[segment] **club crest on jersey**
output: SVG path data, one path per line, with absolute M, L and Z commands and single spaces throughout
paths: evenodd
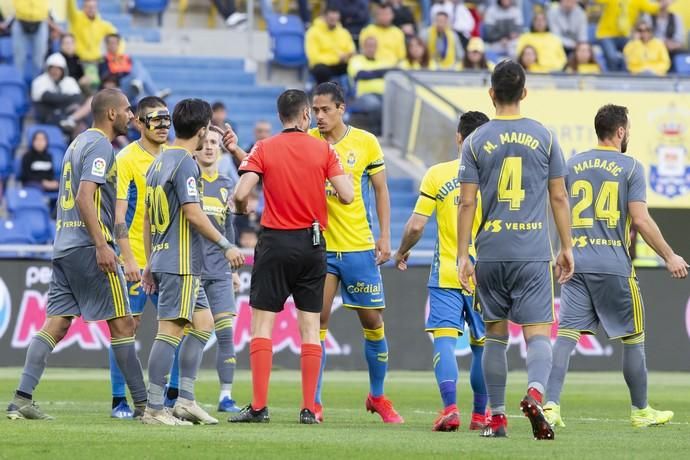
M 93 163 L 92 166 L 91 174 L 98 177 L 104 177 L 106 172 L 106 163 L 105 159 L 101 158 L 96 158 Z
M 196 181 L 193 177 L 189 177 L 186 182 L 187 186 L 187 195 L 191 197 L 191 196 L 196 197 L 198 194 Z
M 656 192 L 669 198 L 673 198 L 690 193 L 690 162 L 688 158 L 688 150 L 686 146 L 689 140 L 687 134 L 687 127 L 684 121 L 688 119 L 689 113 L 680 114 L 676 109 L 665 113 L 661 116 L 662 120 L 657 120 L 657 128 L 659 133 L 656 147 L 654 149 L 654 155 L 656 162 L 651 164 L 649 176 L 650 187 Z
M 347 164 L 349 168 L 353 168 L 355 165 L 356 161 L 356 157 L 354 152 L 349 152 L 348 155 L 347 160 Z
M 220 188 L 220 194 L 224 203 L 227 202 L 228 195 L 228 191 L 227 189 L 223 187 L 224 188 Z

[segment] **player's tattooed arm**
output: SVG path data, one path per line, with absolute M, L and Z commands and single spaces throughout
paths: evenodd
M 124 239 L 128 239 L 128 229 L 126 224 L 124 223 L 117 223 L 114 227 L 115 238 L 118 240 Z

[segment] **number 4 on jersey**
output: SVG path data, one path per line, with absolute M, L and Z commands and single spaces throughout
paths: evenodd
M 506 157 L 502 164 L 498 184 L 498 200 L 501 202 L 508 202 L 511 210 L 519 210 L 521 206 L 521 202 L 525 199 L 525 191 L 522 187 L 522 157 Z

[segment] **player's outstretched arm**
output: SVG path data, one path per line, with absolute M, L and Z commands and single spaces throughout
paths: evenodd
M 79 185 L 75 201 L 80 213 L 81 218 L 95 246 L 96 250 L 97 263 L 100 269 L 108 274 L 116 271 L 118 262 L 117 256 L 112 248 L 108 244 L 102 232 L 99 222 L 94 198 L 99 185 L 94 182 L 81 180 Z
M 474 183 L 464 182 L 461 185 L 461 197 L 460 204 L 458 208 L 458 233 L 457 238 L 458 250 L 458 277 L 461 284 L 464 289 L 469 292 L 473 292 L 476 283 L 474 279 L 474 265 L 470 259 L 469 250 L 471 239 L 471 233 L 477 206 L 477 200 L 478 184 Z
M 634 228 L 639 232 L 650 247 L 665 261 L 667 270 L 671 273 L 673 278 L 685 278 L 688 274 L 688 264 L 681 256 L 677 255 L 665 240 L 658 226 L 654 220 L 649 214 L 647 204 L 641 201 L 639 202 L 629 202 L 628 207 Z
M 141 280 L 141 276 L 139 268 L 133 254 L 129 239 L 129 231 L 126 222 L 126 216 L 128 205 L 128 201 L 117 199 L 115 206 L 115 223 L 114 228 L 115 238 L 120 249 L 120 253 L 124 262 L 124 267 L 125 277 L 128 282 L 137 282 Z
M 215 126 L 211 126 L 211 129 L 219 133 L 222 137 L 222 141 L 224 148 L 234 156 L 237 160 L 241 162 L 247 157 L 247 153 L 238 145 L 238 137 L 232 128 L 228 123 L 225 123 L 225 131 Z
M 387 185 L 385 169 L 371 176 L 371 180 L 375 195 L 377 215 L 379 224 L 379 238 L 376 244 L 376 262 L 379 266 L 390 260 L 391 251 L 390 214 L 391 214 L 389 192 Z
M 351 204 L 354 199 L 354 190 L 351 178 L 347 175 L 341 174 L 342 175 L 333 176 L 328 178 L 331 183 L 335 189 L 339 200 L 343 204 Z
M 574 260 L 572 250 L 572 241 L 569 200 L 565 184 L 564 177 L 558 177 L 549 180 L 549 198 L 559 236 L 560 244 L 560 251 L 556 261 L 556 274 L 561 284 L 567 282 L 572 276 L 574 272 Z
M 233 195 L 233 199 L 235 206 L 235 212 L 238 214 L 246 214 L 249 197 L 252 191 L 260 181 L 259 173 L 251 172 L 243 172 L 238 182 Z
M 233 269 L 238 269 L 244 262 L 244 258 L 237 247 L 228 241 L 226 237 L 219 232 L 213 225 L 203 210 L 198 202 L 190 202 L 182 205 L 182 211 L 189 222 L 202 236 L 218 245 L 223 251 L 227 260 L 230 262 Z
M 417 213 L 413 213 L 408 220 L 404 228 L 403 235 L 397 251 L 394 256 L 394 261 L 397 268 L 402 271 L 407 270 L 407 261 L 410 255 L 411 250 L 421 238 L 423 234 L 426 223 L 427 224 L 429 217 Z

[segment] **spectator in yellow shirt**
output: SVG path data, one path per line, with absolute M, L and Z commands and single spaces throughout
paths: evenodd
M 526 72 L 531 73 L 548 73 L 548 70 L 542 66 L 539 62 L 538 54 L 535 48 L 530 45 L 528 45 L 523 48 L 518 57 L 517 62 L 524 68 Z
M 568 73 L 585 74 L 601 74 L 601 69 L 595 58 L 591 44 L 584 42 L 578 42 L 564 70 Z
M 39 74 L 43 67 L 43 63 L 48 50 L 48 43 L 51 0 L 36 0 L 32 1 L 22 0 L 12 0 L 15 11 L 15 19 L 11 26 L 14 64 L 23 76 L 26 66 L 26 60 L 29 54 L 29 49 L 32 49 L 32 78 Z
M 429 54 L 432 60 L 437 64 L 439 68 L 445 70 L 454 69 L 457 63 L 461 60 L 463 52 L 460 40 L 450 26 L 449 16 L 445 11 L 441 10 L 436 13 L 434 20 L 434 24 L 423 32 L 422 39 L 426 41 Z
M 435 62 L 430 59 L 429 53 L 425 43 L 420 37 L 414 36 L 407 41 L 407 57 L 399 63 L 399 68 L 406 70 L 438 70 L 438 67 Z
M 381 128 L 381 117 L 383 97 L 385 86 L 384 75 L 395 66 L 396 61 L 385 60 L 378 57 L 378 45 L 375 37 L 370 36 L 361 42 L 361 54 L 354 56 L 350 61 L 348 67 L 348 73 L 356 86 L 356 99 L 351 105 L 351 109 L 354 119 L 359 118 L 354 114 L 361 114 L 360 123 L 352 125 L 364 128 L 376 135 L 380 134 Z
M 354 42 L 350 34 L 340 23 L 340 12 L 332 7 L 328 7 L 325 12 L 323 18 L 317 18 L 306 33 L 305 42 L 306 53 L 309 63 L 310 71 L 318 85 L 339 76 L 347 74 L 347 65 L 355 50 Z
M 392 8 L 388 3 L 383 3 L 375 8 L 375 23 L 369 25 L 362 30 L 359 36 L 360 45 L 368 38 L 375 37 L 377 44 L 377 60 L 396 63 L 405 58 L 406 54 L 405 39 L 403 32 L 397 27 L 393 25 L 394 13 Z
M 67 11 L 67 17 L 70 32 L 75 36 L 76 46 L 76 53 L 83 62 L 88 63 L 97 63 L 100 59 L 102 55 L 101 48 L 101 44 L 106 36 L 117 33 L 117 29 L 109 22 L 102 19 L 98 12 L 97 0 L 84 0 L 83 5 L 81 10 L 78 9 L 77 0 L 68 0 Z
M 629 72 L 633 74 L 644 74 L 662 76 L 666 75 L 669 69 L 671 64 L 669 55 L 665 45 L 660 39 L 654 37 L 651 25 L 645 21 L 640 21 L 636 29 L 636 37 L 626 45 L 623 52 L 625 57 L 625 61 Z
M 519 55 L 526 46 L 532 46 L 539 57 L 539 64 L 547 72 L 561 71 L 565 65 L 567 61 L 562 41 L 559 37 L 549 31 L 547 19 L 546 15 L 542 12 L 534 14 L 531 30 L 529 33 L 522 34 L 518 40 L 517 45 L 517 52 Z
M 656 14 L 659 10 L 659 4 L 651 0 L 594 0 L 602 5 L 602 13 L 596 29 L 596 36 L 606 59 L 608 69 L 613 71 L 624 70 L 624 62 L 620 53 L 627 43 L 634 25 L 637 21 L 641 13 Z

